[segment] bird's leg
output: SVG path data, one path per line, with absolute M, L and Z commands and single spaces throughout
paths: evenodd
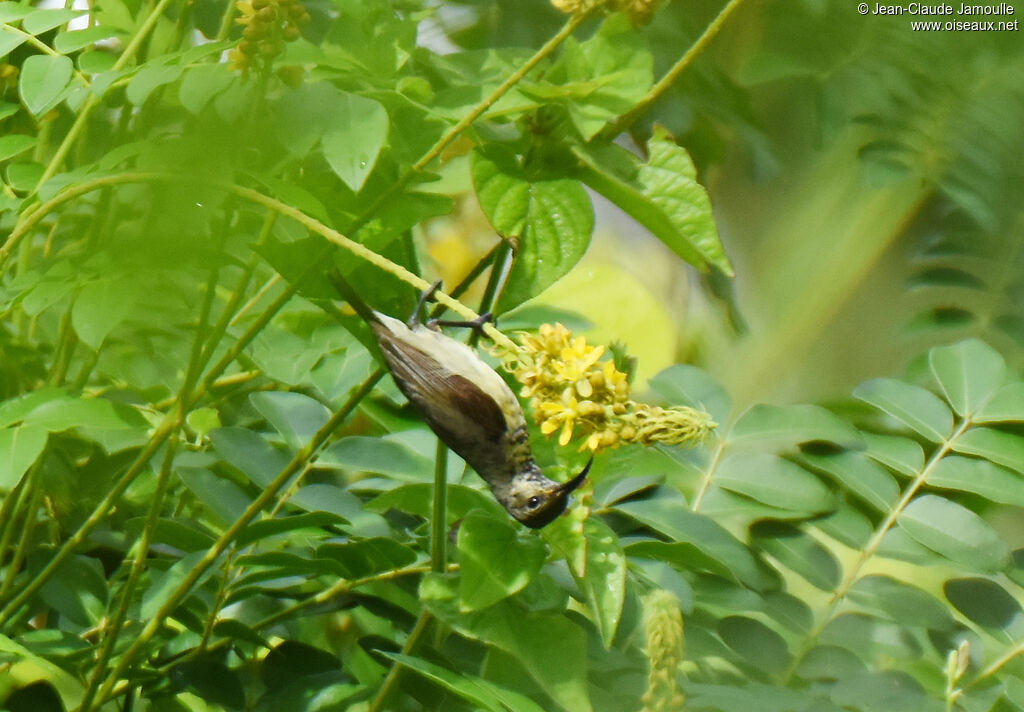
M 420 325 L 420 320 L 419 316 L 421 311 L 425 306 L 427 302 L 432 300 L 434 294 L 440 287 L 442 280 L 438 279 L 426 290 L 421 293 L 416 307 L 409 319 L 407 323 L 410 328 Z
M 427 327 L 435 329 L 441 326 L 469 328 L 478 336 L 483 336 L 483 325 L 488 322 L 493 322 L 494 318 L 492 312 L 486 312 L 472 320 L 454 321 L 432 319 L 427 322 Z

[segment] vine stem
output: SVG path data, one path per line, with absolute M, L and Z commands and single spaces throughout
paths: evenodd
M 832 621 L 839 607 L 852 587 L 857 581 L 865 564 L 874 556 L 884 537 L 893 526 L 937 465 L 952 449 L 956 441 L 971 425 L 971 418 L 965 418 L 952 434 L 931 457 L 904 493 L 895 507 L 889 512 L 860 553 L 855 562 L 833 594 L 824 612 L 803 641 L 800 648 L 782 677 L 783 684 L 789 682 L 803 658 L 814 644 L 827 625 Z
M 635 106 L 604 126 L 591 140 L 591 142 L 610 141 L 631 125 L 653 105 L 675 82 L 682 73 L 703 50 L 718 33 L 731 14 L 742 4 L 743 0 L 730 0 L 695 42 L 667 73 L 661 78 Z

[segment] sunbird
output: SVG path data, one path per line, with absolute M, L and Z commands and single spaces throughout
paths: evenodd
M 422 295 L 416 310 L 407 323 L 370 309 L 339 276 L 333 280 L 354 309 L 371 327 L 395 383 L 440 440 L 456 453 L 486 481 L 496 499 L 514 519 L 531 528 L 542 528 L 565 511 L 569 494 L 584 481 L 591 463 L 569 481 L 560 484 L 546 477 L 534 461 L 521 405 L 505 381 L 468 346 L 443 334 L 439 325 L 455 325 L 479 328 L 489 314 L 474 322 L 419 322 L 419 311 L 436 290 L 439 282 Z

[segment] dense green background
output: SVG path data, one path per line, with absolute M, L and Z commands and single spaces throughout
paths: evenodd
M 240 41 L 233 8 L 211 0 L 97 0 L 85 11 L 0 3 L 0 606 L 0 706 L 18 710 L 640 710 L 653 648 L 642 627 L 644 597 L 656 588 L 673 592 L 684 615 L 687 648 L 674 677 L 691 711 L 872 712 L 1024 710 L 1024 572 L 1024 380 L 1024 163 L 1024 49 L 1020 32 L 912 32 L 909 17 L 860 16 L 850 2 L 669 2 L 644 26 L 602 9 L 571 21 L 543 2 L 310 1 L 300 38 L 244 79 L 221 58 Z M 338 267 L 376 309 L 404 316 L 423 282 L 439 275 L 474 310 L 492 306 L 504 331 L 558 319 L 601 340 L 620 339 L 638 359 L 634 389 L 651 402 L 704 408 L 720 426 L 706 444 L 692 449 L 627 447 L 600 454 L 572 512 L 537 534 L 514 523 L 453 454 L 448 456 L 379 369 L 359 321 L 340 310 L 325 270 Z M 554 478 L 578 468 L 583 456 L 532 433 L 536 458 Z M 678 80 L 652 90 L 675 67 Z

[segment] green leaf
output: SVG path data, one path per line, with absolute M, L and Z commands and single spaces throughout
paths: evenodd
M 334 525 L 343 525 L 349 523 L 346 519 L 335 514 L 327 512 L 312 512 L 290 516 L 283 516 L 253 522 L 248 525 L 238 534 L 237 539 L 238 546 L 245 546 L 250 543 L 289 532 L 305 529 L 317 529 Z
M 857 675 L 837 681 L 831 692 L 832 701 L 846 709 L 854 708 L 868 712 L 939 712 L 945 708 L 938 702 L 930 699 L 917 681 L 906 672 L 886 671 L 867 671 Z
M 606 649 L 611 647 L 621 618 L 625 599 L 626 559 L 617 536 L 611 528 L 598 519 L 588 518 L 583 526 L 586 543 L 586 555 L 585 576 L 578 583 L 586 595 L 586 601 L 592 613 L 603 643 Z
M 919 543 L 968 569 L 983 572 L 995 572 L 1005 567 L 1009 561 L 1009 548 L 994 529 L 977 515 L 960 505 L 935 495 L 926 494 L 918 497 L 911 502 L 898 520 L 899 527 Z
M 540 686 L 566 712 L 592 712 L 587 690 L 585 637 L 582 629 L 563 615 L 529 612 L 504 600 L 483 611 L 460 615 L 457 610 L 457 595 L 448 579 L 442 575 L 433 574 L 423 577 L 420 588 L 420 598 L 434 614 L 466 636 L 486 642 L 508 653 L 517 660 Z
M 15 487 L 29 467 L 33 464 L 43 451 L 46 445 L 48 434 L 47 429 L 36 426 L 21 425 L 0 430 L 0 490 L 9 490 Z
M 394 509 L 428 519 L 432 516 L 432 501 L 431 496 L 433 485 L 429 483 L 415 483 L 401 485 L 385 492 L 369 502 L 366 506 L 370 511 L 385 512 Z M 446 514 L 448 527 L 463 518 L 473 509 L 481 509 L 496 517 L 507 517 L 505 510 L 489 495 L 481 491 L 462 485 L 448 484 L 446 488 L 447 496 Z
M 19 92 L 25 106 L 35 116 L 40 116 L 57 103 L 71 80 L 73 72 L 73 61 L 65 56 L 54 56 L 42 54 L 35 54 L 25 59 L 19 78 Z
M 505 517 L 494 517 L 480 513 L 469 513 L 459 527 L 457 544 L 460 555 L 460 609 L 465 612 L 483 609 L 523 589 L 538 572 L 545 559 L 543 543 L 534 536 L 518 537 L 516 529 Z
M 125 94 L 129 102 L 136 106 L 140 106 L 145 103 L 154 90 L 161 86 L 172 83 L 181 77 L 185 67 L 179 60 L 161 58 L 153 62 L 148 63 L 138 70 L 128 83 Z
M 1013 382 L 1005 385 L 995 392 L 987 403 L 971 418 L 974 423 L 1000 422 L 1024 422 L 1024 382 Z
M 415 453 L 405 445 L 394 440 L 365 436 L 350 436 L 341 439 L 326 449 L 318 460 L 320 465 L 341 468 L 356 472 L 372 472 L 386 475 L 408 481 L 428 481 L 432 478 L 433 464 L 430 460 Z
M 609 120 L 633 108 L 653 83 L 653 59 L 645 37 L 622 13 L 616 13 L 605 19 L 591 38 L 579 44 L 571 37 L 563 44 L 560 57 L 545 74 L 544 82 L 522 81 L 518 88 L 525 94 L 545 103 L 557 102 L 566 110 L 576 128 L 586 141 L 592 138 Z
M 859 385 L 853 392 L 854 397 L 871 404 L 900 421 L 925 438 L 933 442 L 941 442 L 950 436 L 952 429 L 952 416 L 947 405 L 930 391 L 894 379 L 878 378 Z
M 984 457 L 994 462 L 1024 473 L 1024 437 L 1011 433 L 989 428 L 972 428 L 959 437 L 953 444 L 953 449 L 958 452 Z
M 237 671 L 231 669 L 212 655 L 200 655 L 173 665 L 167 672 L 167 676 L 177 687 L 193 690 L 205 702 L 212 703 L 227 709 L 239 710 L 245 708 L 245 692 Z
M 209 435 L 212 446 L 218 455 L 241 472 L 247 478 L 259 487 L 266 487 L 288 463 L 290 459 L 286 453 L 276 448 L 255 432 L 244 428 L 234 427 L 213 429 Z
M 0 25 L 0 59 L 2 59 L 15 49 L 28 40 L 28 36 L 16 28 L 4 25 Z M 4 7 L 4 3 L 0 8 Z
M 189 428 L 196 433 L 199 439 L 205 438 L 210 431 L 222 427 L 218 411 L 215 408 L 205 407 L 191 410 L 186 417 L 186 423 Z
M 924 451 L 920 444 L 913 440 L 899 436 L 864 433 L 862 435 L 867 445 L 867 455 L 873 459 L 885 465 L 900 474 L 907 476 L 916 476 L 924 466 Z
M 729 571 L 737 580 L 758 589 L 764 582 L 764 578 L 749 550 L 726 530 L 709 518 L 691 511 L 682 500 L 660 498 L 650 500 L 619 503 L 613 510 L 624 514 L 668 537 L 673 541 L 687 544 Z
M 9 164 L 6 169 L 6 176 L 7 182 L 14 190 L 26 192 L 31 192 L 35 189 L 42 177 L 45 169 L 42 164 L 32 161 L 28 161 Z
M 40 405 L 24 417 L 23 423 L 44 428 L 52 432 L 58 432 L 74 428 L 88 428 L 94 430 L 120 430 L 144 428 L 149 424 L 135 408 L 103 398 L 83 398 L 52 399 Z
M 254 408 L 282 435 L 287 445 L 295 450 L 303 447 L 328 420 L 330 416 L 330 410 L 322 404 L 304 394 L 284 391 L 269 391 L 250 394 L 249 399 Z
M 1001 355 L 991 347 L 977 339 L 969 339 L 950 346 L 933 348 L 929 354 L 929 362 L 933 373 L 957 415 L 967 416 L 980 409 L 1003 383 L 1006 369 L 1005 362 Z
M 416 554 L 411 548 L 384 536 L 342 543 L 328 543 L 317 547 L 316 554 L 318 558 L 335 560 L 344 567 L 347 573 L 347 578 L 353 579 L 367 577 L 378 573 L 400 569 L 412 564 L 418 559 Z
M 725 643 L 756 669 L 771 674 L 779 674 L 785 671 L 792 657 L 784 640 L 780 635 L 760 621 L 744 616 L 729 616 L 719 620 L 717 630 L 719 635 Z
M 937 630 L 949 630 L 955 627 L 956 621 L 945 606 L 934 596 L 920 588 L 884 575 L 870 575 L 862 578 L 852 587 L 848 595 L 849 600 L 870 612 L 881 616 L 887 620 L 905 626 L 913 626 Z
M 227 525 L 240 518 L 251 502 L 250 496 L 230 480 L 218 476 L 208 470 L 195 467 L 179 467 L 177 472 L 182 481 L 203 506 L 223 524 Z
M 215 97 L 231 85 L 235 78 L 224 63 L 205 64 L 190 68 L 185 73 L 179 88 L 178 97 L 185 109 L 194 114 L 199 114 L 206 105 Z
M 79 337 L 91 348 L 98 349 L 109 333 L 131 315 L 137 303 L 149 288 L 138 280 L 125 277 L 122 275 L 103 278 L 87 282 L 82 288 L 72 308 L 72 324 Z
M 697 180 L 696 170 L 687 151 L 676 143 L 664 128 L 656 126 L 647 145 L 648 161 L 639 167 L 637 178 L 644 195 L 666 215 L 674 228 L 674 235 L 657 235 L 671 249 L 682 257 L 679 241 L 697 250 L 704 259 L 728 275 L 732 274 L 732 268 L 722 249 L 707 193 Z
M 52 401 L 61 401 L 67 398 L 63 389 L 51 387 L 44 387 L 8 399 L 0 403 L 0 427 L 5 427 L 21 421 L 37 408 Z
M 36 143 L 35 137 L 23 134 L 13 134 L 0 137 L 0 162 L 13 157 L 33 147 Z
M 769 449 L 777 450 L 790 449 L 801 443 L 814 442 L 832 442 L 844 447 L 855 447 L 861 442 L 860 434 L 845 421 L 822 407 L 811 405 L 778 406 L 760 404 L 752 407 L 743 414 L 734 425 L 727 436 L 729 443 L 735 447 L 755 447 L 760 450 Z
M 820 637 L 820 643 L 841 646 L 858 654 L 862 659 L 870 661 L 881 659 L 917 659 L 921 654 L 921 645 L 908 628 L 861 613 L 845 613 L 837 616 L 827 625 Z
M 79 555 L 74 555 L 61 564 L 56 573 L 47 580 L 40 590 L 40 597 L 48 604 L 76 625 L 88 627 L 96 624 L 105 615 L 109 593 L 101 562 L 97 559 Z
M 381 651 L 383 655 L 410 669 L 479 707 L 492 712 L 544 712 L 542 708 L 525 696 L 499 686 L 487 680 L 474 676 L 458 674 L 442 667 L 412 656 Z
M 4 101 L 0 101 L 0 120 L 4 119 L 17 113 L 20 108 L 18 104 Z M 0 30 L 0 43 L 2 43 L 4 35 Z
M 290 503 L 311 512 L 329 512 L 344 518 L 351 523 L 347 528 L 352 534 L 367 537 L 389 535 L 392 531 L 382 516 L 364 509 L 362 500 L 339 486 L 331 484 L 313 484 L 302 487 L 290 497 Z
M 819 513 L 831 510 L 835 504 L 831 491 L 815 476 L 792 462 L 770 454 L 748 453 L 736 453 L 725 459 L 719 467 L 714 477 L 714 483 L 724 489 L 734 492 L 779 509 L 810 513 Z
M 1024 507 L 1024 479 L 1011 471 L 985 460 L 951 455 L 945 457 L 938 462 L 928 477 L 927 484 L 932 487 L 962 491 L 978 494 L 992 501 Z
M 593 228 L 593 209 L 587 194 L 577 181 L 564 178 L 529 179 L 513 157 L 496 152 L 485 154 L 478 150 L 471 154 L 470 163 L 474 185 L 481 208 L 499 235 L 518 238 L 519 244 L 517 255 L 496 311 L 500 314 L 538 294 L 567 273 L 581 258 L 589 242 Z
M 1019 601 L 997 582 L 988 579 L 971 577 L 947 580 L 944 585 L 944 592 L 947 598 L 959 612 L 974 623 L 987 628 L 1005 629 L 1014 638 L 1021 633 L 1024 611 Z
M 357 192 L 361 189 L 374 166 L 388 136 L 389 118 L 383 106 L 374 100 L 345 92 L 339 92 L 334 104 L 334 110 L 330 126 L 321 138 L 321 145 L 325 158 L 334 172 L 352 191 Z
M 117 36 L 118 31 L 114 28 L 103 25 L 98 25 L 84 29 L 62 32 L 54 38 L 54 47 L 60 54 L 69 54 L 80 50 L 97 42 Z
M 206 554 L 206 551 L 197 551 L 186 555 L 174 563 L 165 571 L 151 570 L 151 583 L 143 594 L 140 611 L 141 617 L 147 620 L 152 619 L 159 609 L 166 601 L 170 595 L 196 567 Z M 199 578 L 197 585 L 209 577 L 216 567 L 208 567 Z
M 61 9 L 41 9 L 28 14 L 22 21 L 22 29 L 32 35 L 38 35 L 68 22 L 85 14 L 81 10 Z
M 810 465 L 826 472 L 847 489 L 860 498 L 878 512 L 887 513 L 900 497 L 900 488 L 895 479 L 883 468 L 859 452 L 843 451 L 832 455 L 815 455 L 806 452 L 801 456 Z
M 824 591 L 832 591 L 839 583 L 841 572 L 839 563 L 831 552 L 806 533 L 791 525 L 779 522 L 763 521 L 755 524 L 751 529 L 752 542 L 772 556 L 782 564 L 802 577 L 814 586 Z

